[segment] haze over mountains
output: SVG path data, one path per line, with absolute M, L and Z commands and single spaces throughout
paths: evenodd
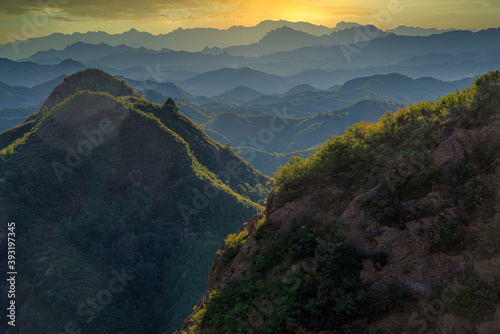
M 10 85 L 31 86 L 53 79 L 62 74 L 68 75 L 86 67 L 102 68 L 112 74 L 142 81 L 172 82 L 187 90 L 190 94 L 214 96 L 243 84 L 257 90 L 249 83 L 235 82 L 233 87 L 228 85 L 207 89 L 203 78 L 205 73 L 222 70 L 218 79 L 222 80 L 229 68 L 238 69 L 248 68 L 281 78 L 274 78 L 275 89 L 263 93 L 282 93 L 296 85 L 307 84 L 320 89 L 326 89 L 358 77 L 379 74 L 400 73 L 416 78 L 429 75 L 447 82 L 475 76 L 495 69 L 500 57 L 500 29 L 489 29 L 476 32 L 468 31 L 431 31 L 435 34 L 423 36 L 405 36 L 379 30 L 375 27 L 344 23 L 333 29 L 306 24 L 291 24 L 287 22 L 266 21 L 256 27 L 238 28 L 261 32 L 252 43 L 243 38 L 238 39 L 239 45 L 193 51 L 188 47 L 180 48 L 167 41 L 156 41 L 154 49 L 141 34 L 133 31 L 118 35 L 99 33 L 76 34 L 69 36 L 49 36 L 27 40 L 15 48 L 9 44 L 0 46 L 0 57 L 24 60 L 14 63 L 6 59 L 0 60 L 0 81 Z M 226 31 L 206 30 L 214 34 L 230 34 L 232 28 Z M 182 32 L 188 34 L 204 35 L 196 29 Z M 188 43 L 197 44 L 196 39 L 178 37 Z M 174 38 L 181 30 L 162 37 Z M 33 48 L 23 53 L 22 47 Z M 19 51 L 15 55 L 8 53 L 15 50 Z M 206 44 L 211 38 L 205 38 Z M 220 43 L 225 43 L 221 36 Z
M 18 327 L 21 333 L 57 333 L 72 330 L 91 333 L 172 333 L 200 301 L 184 326 L 185 333 L 249 333 L 252 327 L 263 333 L 368 333 L 368 326 L 386 316 L 384 326 L 396 333 L 409 329 L 399 312 L 412 314 L 410 300 L 432 301 L 436 282 L 449 282 L 450 276 L 441 276 L 441 265 L 457 267 L 472 256 L 491 259 L 498 250 L 498 223 L 486 224 L 498 215 L 499 154 L 498 133 L 499 71 L 500 59 L 500 27 L 481 30 L 444 30 L 402 26 L 387 30 L 343 21 L 333 28 L 303 22 L 265 21 L 253 27 L 179 29 L 160 36 L 132 29 L 121 34 L 98 32 L 53 35 L 0 45 L 0 216 L 3 221 L 15 221 L 22 239 L 16 259 L 23 266 L 18 277 Z M 477 290 L 466 295 L 462 305 L 450 309 L 458 323 L 473 327 L 497 311 L 499 289 L 474 276 L 477 272 L 463 282 L 482 282 Z M 254 296 L 271 298 L 278 308 L 261 327 L 250 325 L 249 316 L 256 314 Z M 307 259 L 314 260 L 320 272 L 305 272 Z M 119 293 L 107 283 L 117 279 L 126 280 Z M 6 291 L 6 270 L 0 271 L 0 290 Z M 497 260 L 480 268 L 496 268 Z M 7 324 L 0 322 L 0 331 L 7 332 Z M 426 259 L 422 266 L 413 253 Z M 471 308 L 465 315 L 456 310 Z M 208 282 L 207 275 L 216 256 Z
M 426 31 L 413 29 L 414 35 L 419 31 L 426 36 L 400 36 L 369 26 L 345 23 L 330 31 L 308 24 L 290 25 L 286 22 L 265 22 L 247 31 L 266 31 L 258 42 L 246 45 L 223 48 L 205 48 L 200 52 L 174 51 L 170 48 L 152 49 L 122 45 L 112 46 L 103 42 L 114 38 L 122 42 L 129 34 L 108 36 L 96 44 L 77 42 L 58 50 L 37 51 L 25 61 L 0 60 L 0 72 L 2 80 L 0 108 L 24 108 L 36 105 L 61 81 L 64 74 L 70 74 L 87 66 L 104 69 L 118 75 L 147 99 L 161 104 L 169 97 L 175 98 L 183 113 L 202 126 L 214 140 L 237 147 L 250 146 L 240 135 L 257 136 L 259 126 L 249 124 L 257 119 L 247 116 L 264 116 L 267 122 L 277 116 L 288 118 L 291 125 L 286 132 L 277 135 L 272 145 L 256 145 L 245 148 L 253 156 L 267 153 L 278 156 L 298 151 L 303 157 L 333 134 L 339 134 L 350 124 L 364 119 L 374 121 L 386 111 L 394 111 L 401 106 L 435 98 L 470 85 L 477 75 L 498 67 L 500 52 L 500 29 L 490 29 L 477 32 L 465 31 Z M 13 109 L 0 113 L 0 129 L 4 130 L 26 117 L 27 109 Z M 268 163 L 259 164 L 260 170 L 270 175 L 283 161 L 273 157 Z M 366 115 L 367 105 L 373 106 L 372 113 Z M 238 128 L 239 123 L 249 125 L 246 129 Z M 371 38 L 363 39 L 369 31 Z M 325 114 L 319 121 L 318 114 Z
M 285 26 L 314 36 L 323 36 L 360 25 L 356 23 L 346 22 L 340 22 L 333 28 L 311 24 L 306 22 L 273 21 L 267 20 L 253 27 L 234 26 L 226 30 L 207 28 L 184 29 L 180 28 L 164 35 L 155 35 L 145 32 L 140 32 L 133 28 L 126 32 L 119 34 L 110 34 L 101 31 L 97 32 L 79 33 L 68 35 L 58 33 L 43 37 L 30 39 L 29 42 L 19 41 L 6 44 L 0 47 L 0 57 L 5 57 L 13 59 L 26 58 L 37 52 L 52 49 L 60 50 L 77 42 L 83 42 L 91 44 L 105 43 L 114 46 L 124 45 L 137 48 L 142 47 L 158 50 L 165 47 L 172 50 L 195 52 L 214 47 L 223 48 L 240 45 L 246 45 L 259 42 L 269 32 Z M 448 30 L 426 29 L 402 27 L 393 31 L 405 35 L 409 33 L 413 35 L 425 35 L 444 32 Z
M 387 111 L 394 111 L 408 104 L 426 100 L 432 100 L 439 96 L 465 87 L 473 82 L 473 77 L 456 82 L 445 82 L 429 77 L 423 77 L 416 80 L 400 74 L 378 75 L 350 80 L 343 85 L 327 90 L 316 89 L 309 85 L 298 85 L 281 94 L 267 95 L 249 87 L 240 85 L 244 83 L 268 92 L 275 92 L 277 88 L 286 89 L 293 85 L 281 78 L 245 68 L 237 70 L 228 69 L 205 73 L 201 78 L 179 83 L 187 85 L 191 82 L 197 84 L 197 88 L 190 90 L 204 92 L 218 92 L 236 86 L 212 98 L 192 95 L 173 83 L 159 83 L 152 81 L 125 80 L 147 99 L 157 103 L 163 103 L 168 97 L 175 98 L 182 113 L 202 126 L 213 139 L 223 144 L 229 144 L 235 147 L 250 146 L 244 149 L 243 157 L 248 159 L 263 151 L 272 154 L 288 154 L 298 151 L 302 151 L 298 155 L 307 156 L 311 149 L 324 142 L 331 135 L 341 134 L 348 125 L 364 120 L 376 121 Z M 26 106 L 26 101 L 35 101 L 63 79 L 59 79 L 31 88 L 3 85 L 6 98 L 1 106 L 8 109 L 16 106 L 16 97 Z M 258 144 L 251 145 L 248 141 L 248 137 L 258 137 L 261 129 L 269 127 L 275 117 L 282 117 L 286 125 L 286 130 L 273 133 L 272 142 L 266 145 Z M 249 161 L 257 168 L 268 175 L 272 174 L 283 161 L 273 158 L 263 162 Z M 0 125 L 5 129 L 10 128 L 16 119 L 18 123 L 24 118 L 10 119 L 13 111 L 0 113 Z M 18 111 L 27 113 L 24 108 Z

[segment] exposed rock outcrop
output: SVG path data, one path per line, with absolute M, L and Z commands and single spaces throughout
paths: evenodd
M 488 123 L 490 124 L 477 129 L 456 129 L 448 138 L 438 145 L 436 149 L 432 152 L 431 157 L 436 166 L 440 167 L 452 161 L 464 159 L 466 154 L 470 152 L 474 144 L 479 140 L 483 139 L 500 130 L 500 115 L 495 114 L 490 117 Z

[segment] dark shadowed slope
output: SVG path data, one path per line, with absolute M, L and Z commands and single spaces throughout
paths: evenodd
M 161 105 L 146 101 L 123 82 L 99 70 L 91 69 L 69 76 L 55 89 L 40 111 L 18 127 L 0 134 L 2 142 L 10 141 L 0 153 L 0 216 L 2 221 L 16 221 L 16 232 L 22 236 L 15 259 L 22 269 L 17 277 L 16 303 L 27 307 L 18 308 L 16 328 L 25 333 L 63 332 L 69 323 L 83 332 L 102 333 L 158 333 L 164 330 L 171 331 L 182 323 L 182 317 L 202 295 L 208 269 L 218 244 L 242 222 L 255 213 L 267 190 L 265 184 L 268 179 L 241 159 L 228 147 L 223 147 L 209 138 L 202 129 L 181 114 L 171 98 Z M 130 278 L 119 286 L 109 288 L 108 284 L 117 272 Z M 112 302 L 103 301 L 102 289 L 111 289 Z M 87 300 L 98 295 L 97 310 Z M 4 321 L 0 326 L 2 331 L 6 330 Z

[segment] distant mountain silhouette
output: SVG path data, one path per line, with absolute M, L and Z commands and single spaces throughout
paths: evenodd
M 447 93 L 453 92 L 457 89 L 463 89 L 471 85 L 475 81 L 475 77 L 468 78 L 458 81 L 449 81 L 445 82 L 432 77 L 422 77 L 415 80 L 424 85 L 435 92 L 443 92 L 440 94 L 444 95 Z
M 9 129 L 13 128 L 22 122 L 28 117 L 39 109 L 39 106 L 31 106 L 33 107 L 16 108 L 12 108 L 0 109 L 0 133 Z
M 38 105 L 44 101 L 49 96 L 53 89 L 56 86 L 63 81 L 65 75 L 62 76 L 44 83 L 32 87 L 12 86 L 2 82 L 0 82 L 0 108 L 23 108 L 29 106 Z
M 416 79 L 400 74 L 393 73 L 384 75 L 377 75 L 357 78 L 346 82 L 341 86 L 335 86 L 335 89 L 329 90 L 308 89 L 309 85 L 299 85 L 289 92 L 282 94 L 266 95 L 246 103 L 240 106 L 229 109 L 223 106 L 214 106 L 210 108 L 212 113 L 217 114 L 221 112 L 231 112 L 241 115 L 250 112 L 244 108 L 258 109 L 261 113 L 252 113 L 273 115 L 273 110 L 281 110 L 285 109 L 296 117 L 310 116 L 346 107 L 355 103 L 360 100 L 375 100 L 391 102 L 401 104 L 416 103 L 422 101 L 432 100 L 441 95 L 445 95 L 458 89 L 462 89 L 469 85 L 473 78 L 455 82 L 446 82 L 433 78 L 424 78 Z
M 137 53 L 141 52 L 146 53 L 158 53 L 158 51 L 147 49 L 143 47 L 139 48 L 135 48 L 123 45 L 117 46 L 111 46 L 104 43 L 92 44 L 81 42 L 77 42 L 66 47 L 62 50 L 56 50 L 52 49 L 47 51 L 39 51 L 27 59 L 30 61 L 37 62 L 58 59 L 62 60 L 69 58 L 79 61 L 88 61 L 101 58 L 112 54 L 128 52 L 131 53 Z M 162 51 L 168 51 L 167 49 Z
M 40 51 L 46 51 L 51 49 L 60 50 L 77 42 L 83 42 L 91 44 L 105 43 L 111 46 L 125 45 L 131 47 L 143 47 L 156 50 L 164 48 L 194 52 L 203 50 L 204 48 L 217 46 L 222 48 L 236 45 L 256 43 L 270 31 L 285 26 L 317 36 L 331 33 L 333 29 L 304 22 L 274 21 L 268 20 L 251 27 L 235 26 L 222 30 L 210 28 L 178 29 L 166 34 L 154 35 L 147 32 L 139 32 L 135 28 L 120 34 L 110 34 L 102 31 L 94 32 L 66 34 L 57 33 L 46 36 L 0 45 L 0 57 L 14 59 L 27 58 Z
M 10 85 L 27 86 L 34 86 L 54 79 L 62 75 L 69 75 L 73 73 L 86 68 L 86 66 L 74 60 L 65 60 L 56 65 L 41 65 L 31 62 L 16 62 L 5 58 L 0 60 L 0 77 L 2 81 Z
M 498 61 L 498 57 L 499 53 L 493 50 L 487 50 L 483 53 L 463 52 L 458 54 L 444 53 L 431 53 L 424 55 L 414 56 L 406 59 L 398 63 L 398 65 L 403 66 L 430 66 L 444 64 L 455 63 L 453 64 L 463 63 L 464 61 L 483 62 L 487 62 Z
M 305 150 L 320 144 L 327 140 L 328 136 L 341 134 L 346 128 L 354 123 L 364 120 L 371 122 L 377 121 L 386 111 L 393 111 L 403 106 L 390 102 L 384 102 L 372 100 L 363 100 L 341 109 L 304 118 L 290 118 L 282 119 L 272 115 L 255 116 L 247 115 L 238 115 L 234 113 L 221 113 L 212 119 L 205 125 L 208 134 L 212 136 L 211 131 L 221 135 L 221 143 L 228 143 L 234 146 L 248 146 L 248 138 L 257 136 L 260 130 L 269 126 L 273 118 L 277 125 L 286 124 L 280 132 L 275 133 L 271 142 L 267 143 L 258 143 L 253 147 L 259 150 L 271 153 L 289 153 L 300 150 Z M 241 154 L 248 161 L 250 153 Z
M 408 36 L 429 36 L 435 34 L 439 34 L 451 31 L 454 31 L 458 29 L 451 29 L 421 28 L 402 25 L 392 29 L 390 29 L 385 32 L 392 33 L 393 33 L 397 35 Z
M 471 77 L 497 69 L 500 52 L 500 29 L 487 29 L 475 33 L 470 31 L 454 31 L 426 36 L 400 36 L 383 32 L 372 26 L 344 24 L 341 29 L 329 29 L 327 34 L 315 35 L 300 30 L 296 27 L 281 26 L 273 30 L 267 30 L 255 44 L 207 49 L 202 52 L 170 51 L 166 49 L 159 51 L 144 48 L 138 49 L 123 45 L 99 44 L 93 45 L 81 43 L 74 44 L 61 51 L 53 50 L 39 53 L 32 58 L 43 63 L 57 62 L 62 57 L 70 56 L 80 58 L 85 66 L 104 69 L 114 75 L 122 75 L 132 79 L 179 83 L 201 73 L 227 68 L 248 68 L 284 77 L 295 85 L 308 84 L 324 89 L 357 77 L 397 72 L 416 78 L 423 76 L 431 76 L 448 81 Z M 134 41 L 147 40 L 146 36 L 136 31 L 131 31 L 123 36 L 135 37 Z M 238 83 L 268 94 L 277 90 L 267 92 L 260 87 L 253 87 L 244 82 Z M 2 80 L 12 85 L 29 85 L 24 82 Z M 271 21 L 258 28 L 283 24 Z M 232 86 L 210 93 L 216 95 L 236 86 Z M 200 29 L 200 36 L 213 30 Z M 192 93 L 196 95 L 205 94 L 203 89 Z M 170 45 L 156 43 L 156 49 Z M 46 77 L 34 84 L 52 79 Z M 97 33 L 88 36 L 105 36 Z M 243 31 L 252 31 L 250 27 Z M 243 38 L 239 43 L 245 43 Z
M 35 91 L 31 89 L 25 87 L 11 86 L 4 83 L 0 81 L 0 108 L 14 108 L 20 106 L 31 106 L 37 103 L 32 97 L 32 96 Z
M 127 78 L 123 78 L 127 83 L 129 85 L 137 90 L 143 90 L 147 89 L 154 90 L 169 97 L 176 98 L 190 99 L 194 97 L 192 95 L 178 86 L 174 84 L 169 82 L 163 83 L 159 83 L 155 81 L 150 80 L 140 81 Z
M 453 81 L 468 77 L 474 77 L 481 73 L 485 73 L 497 69 L 499 64 L 500 54 L 499 50 L 491 49 L 479 53 L 463 52 L 458 54 L 434 53 L 410 57 L 390 65 L 379 65 L 332 70 L 305 70 L 299 73 L 285 78 L 297 84 L 302 83 L 307 83 L 323 89 L 327 89 L 333 85 L 340 84 L 344 82 L 355 78 L 380 74 L 398 73 L 417 78 L 424 76 L 431 76 L 446 81 Z M 464 87 L 470 84 L 470 80 L 467 85 L 463 85 Z
M 315 148 L 287 153 L 272 153 L 256 149 L 255 147 L 250 147 L 247 146 L 243 147 L 235 147 L 233 148 L 236 153 L 245 155 L 252 158 L 249 160 L 254 167 L 261 172 L 266 175 L 272 176 L 279 168 L 280 166 L 284 165 L 289 161 L 291 157 L 301 157 L 305 159 L 311 154 L 317 150 Z M 209 135 L 215 139 L 211 134 Z
M 217 53 L 226 52 L 234 56 L 258 57 L 271 54 L 278 52 L 295 50 L 307 46 L 327 46 L 336 45 L 344 43 L 354 43 L 356 35 L 363 33 L 361 29 L 370 29 L 370 36 L 374 36 L 378 38 L 387 36 L 388 34 L 373 26 L 362 27 L 358 26 L 335 31 L 328 35 L 316 36 L 284 26 L 270 32 L 257 43 L 247 45 L 235 46 L 223 49 L 215 50 Z M 209 50 L 204 51 L 209 53 Z
M 255 90 L 260 90 L 269 93 L 281 93 L 293 87 L 293 84 L 279 76 L 272 75 L 259 71 L 248 68 L 225 68 L 223 69 L 207 72 L 178 83 L 180 86 L 193 94 L 200 95 L 214 96 L 236 87 L 241 86 L 246 86 Z
M 0 82 L 0 108 L 16 108 L 37 105 L 41 104 L 50 94 L 57 85 L 62 82 L 65 76 L 64 75 L 57 78 L 33 87 L 13 86 Z
M 394 74 L 382 75 L 378 75 L 354 79 L 347 82 L 338 90 L 337 94 L 342 94 L 349 91 L 358 90 L 373 91 L 386 96 L 411 96 L 416 94 L 429 93 L 429 94 L 434 93 L 435 97 L 449 92 L 456 87 L 456 86 L 442 82 L 442 86 L 438 87 L 445 91 L 434 92 L 433 88 L 437 88 L 436 84 L 431 88 L 423 83 L 401 74 L 393 73 Z M 432 81 L 432 83 L 441 82 L 436 79 Z M 430 96 L 430 100 L 434 97 Z
M 269 64 L 269 66 L 260 65 L 261 69 L 266 71 L 273 68 L 272 64 L 285 60 L 289 68 L 294 67 L 296 73 L 311 69 L 310 63 L 314 62 L 314 68 L 343 67 L 353 67 L 382 66 L 393 65 L 406 59 L 417 56 L 424 56 L 431 53 L 446 53 L 450 54 L 471 53 L 480 54 L 490 52 L 497 54 L 500 46 L 500 28 L 492 28 L 475 33 L 470 31 L 454 31 L 425 37 L 401 36 L 392 34 L 385 37 L 372 40 L 362 48 L 358 48 L 355 43 L 338 46 L 326 47 L 322 46 L 308 47 L 286 52 L 280 52 L 258 58 L 260 64 Z
M 239 104 L 251 101 L 256 99 L 265 95 L 265 94 L 251 88 L 244 86 L 239 86 L 232 89 L 212 98 L 212 100 L 225 103 L 232 104 Z
M 319 92 L 320 90 L 315 88 L 312 86 L 308 84 L 301 84 L 294 87 L 281 95 L 284 96 L 290 96 L 305 92 L 309 91 L 312 92 Z
M 349 22 L 341 21 L 336 24 L 336 25 L 332 30 L 332 32 L 340 31 L 341 30 L 348 29 L 361 26 L 361 24 L 354 22 Z
M 65 75 L 63 74 L 54 79 L 48 81 L 34 86 L 32 87 L 33 89 L 42 90 L 48 91 L 49 93 L 58 85 L 62 82 L 67 75 Z M 48 96 L 49 95 L 45 96 L 48 97 Z
M 162 66 L 160 64 L 152 66 L 149 64 L 141 64 L 128 67 L 116 69 L 110 68 L 108 66 L 108 72 L 113 73 L 115 76 L 123 78 L 129 78 L 135 80 L 142 81 L 153 80 L 159 82 L 176 82 L 191 78 L 203 72 L 203 71 L 192 72 L 192 68 L 184 70 L 180 70 L 170 65 Z
M 141 51 L 139 52 L 130 52 L 126 52 L 110 54 L 101 58 L 83 62 L 90 67 L 96 67 L 115 70 L 113 74 L 119 74 L 123 75 L 123 71 L 132 68 L 142 68 L 142 72 L 148 78 L 161 78 L 161 80 L 169 80 L 169 72 L 174 71 L 180 71 L 203 72 L 230 66 L 238 66 L 242 63 L 246 63 L 246 58 L 242 57 L 233 57 L 226 53 L 216 55 L 178 51 L 166 51 L 155 53 Z
M 259 42 L 246 45 L 234 46 L 223 49 L 219 52 L 226 52 L 234 56 L 238 56 L 259 57 L 263 55 L 266 55 L 281 51 L 288 51 L 315 44 L 320 38 L 320 37 L 309 34 L 302 31 L 298 31 L 286 26 L 285 26 L 269 32 Z

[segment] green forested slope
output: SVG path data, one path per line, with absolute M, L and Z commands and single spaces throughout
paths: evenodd
M 179 113 L 172 99 L 161 105 L 143 100 L 122 82 L 101 71 L 90 69 L 71 76 L 56 88 L 38 114 L 34 114 L 29 127 L 19 127 L 12 136 L 7 130 L 1 137 L 13 139 L 0 153 L 0 215 L 2 222 L 16 222 L 18 275 L 16 301 L 18 308 L 16 327 L 20 333 L 63 333 L 66 326 L 90 333 L 168 333 L 181 325 L 184 316 L 203 293 L 209 267 L 219 243 L 259 209 L 259 203 L 267 193 L 265 177 L 231 151 L 208 138 L 200 128 Z M 130 278 L 123 284 L 110 285 L 117 272 Z M 2 264 L 2 281 L 7 270 Z

